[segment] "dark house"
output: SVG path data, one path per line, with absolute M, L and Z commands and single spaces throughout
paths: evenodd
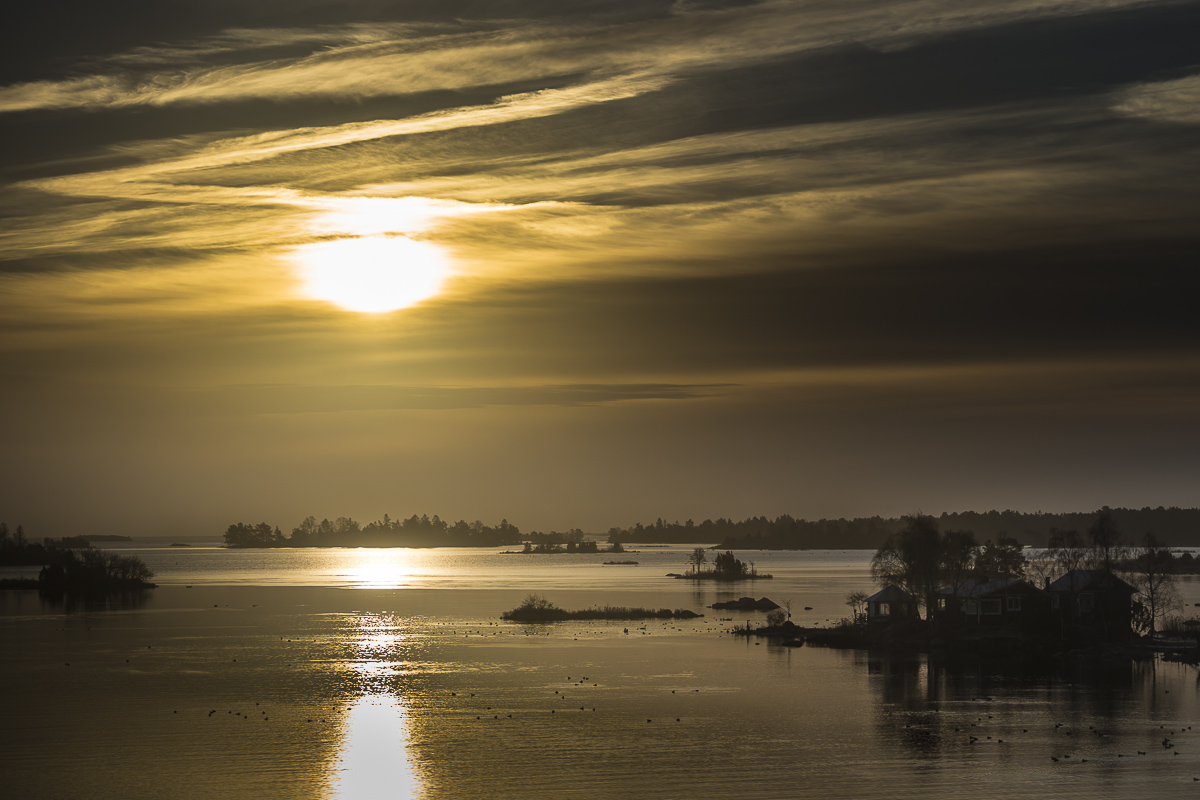
M 1109 571 L 1076 569 L 1049 584 L 1048 591 L 1051 597 L 1051 606 L 1060 626 L 1061 635 L 1067 639 L 1090 641 L 1128 642 L 1132 637 L 1132 597 L 1136 589 Z
M 1050 618 L 1051 597 L 1024 579 L 1007 578 L 990 580 L 970 579 L 953 589 L 942 589 L 937 592 L 937 609 L 935 614 L 940 620 L 969 625 L 1017 625 L 1028 631 L 1045 628 Z
M 894 585 L 890 585 L 867 598 L 867 622 L 890 622 L 905 619 L 919 619 L 918 604 L 914 597 L 907 592 Z

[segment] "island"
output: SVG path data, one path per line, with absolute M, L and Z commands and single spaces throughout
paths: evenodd
M 668 577 L 679 579 L 729 581 L 760 580 L 772 579 L 772 575 L 758 572 L 753 561 L 744 562 L 734 556 L 732 551 L 716 554 L 713 569 L 709 570 L 703 569 L 703 564 L 707 562 L 706 548 L 696 547 L 687 562 L 691 568 L 687 573 L 668 573 Z
M 6 579 L 0 582 L 0 589 L 35 589 L 50 593 L 101 593 L 156 588 L 150 579 L 155 575 L 140 558 L 92 548 L 85 537 L 66 537 L 58 540 L 47 538 L 40 542 L 28 541 L 22 527 L 18 525 L 15 536 L 9 536 L 6 528 L 0 531 L 0 563 L 6 566 L 41 567 L 37 580 L 26 578 Z
M 519 607 L 501 614 L 501 620 L 528 623 L 543 623 L 573 620 L 608 620 L 621 621 L 651 619 L 694 619 L 704 615 L 685 609 L 655 609 L 608 606 L 572 611 L 563 609 L 553 604 L 543 596 L 529 593 Z

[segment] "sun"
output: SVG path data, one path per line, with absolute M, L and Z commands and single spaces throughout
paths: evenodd
M 402 237 L 366 236 L 313 243 L 297 247 L 292 255 L 298 265 L 304 293 L 311 298 L 327 301 L 347 310 L 366 313 L 382 313 L 410 307 L 439 293 L 449 273 L 447 261 L 441 249 L 435 245 Z

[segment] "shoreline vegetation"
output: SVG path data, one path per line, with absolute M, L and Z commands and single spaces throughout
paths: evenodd
M 6 524 L 0 523 L 0 566 L 41 566 L 37 579 L 17 578 L 0 580 L 0 589 L 35 589 L 49 594 L 104 593 L 139 591 L 157 587 L 151 580 L 155 575 L 140 558 L 92 548 L 86 537 L 68 537 L 57 540 L 46 538 L 39 542 L 27 540 L 22 526 L 18 526 L 14 535 L 10 535 Z
M 691 619 L 705 616 L 686 609 L 655 609 L 608 606 L 572 611 L 563 609 L 553 604 L 543 596 L 529 593 L 519 607 L 501 614 L 501 619 L 505 621 L 529 623 L 538 623 L 583 620 L 633 621 L 648 619 Z

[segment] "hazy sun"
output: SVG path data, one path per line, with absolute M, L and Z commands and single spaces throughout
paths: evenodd
M 333 240 L 304 245 L 293 251 L 299 265 L 305 294 L 310 297 L 331 302 L 345 309 L 359 312 L 380 313 L 408 307 L 438 294 L 448 273 L 447 262 L 441 250 L 434 245 L 401 237 L 368 236 L 357 238 Z

